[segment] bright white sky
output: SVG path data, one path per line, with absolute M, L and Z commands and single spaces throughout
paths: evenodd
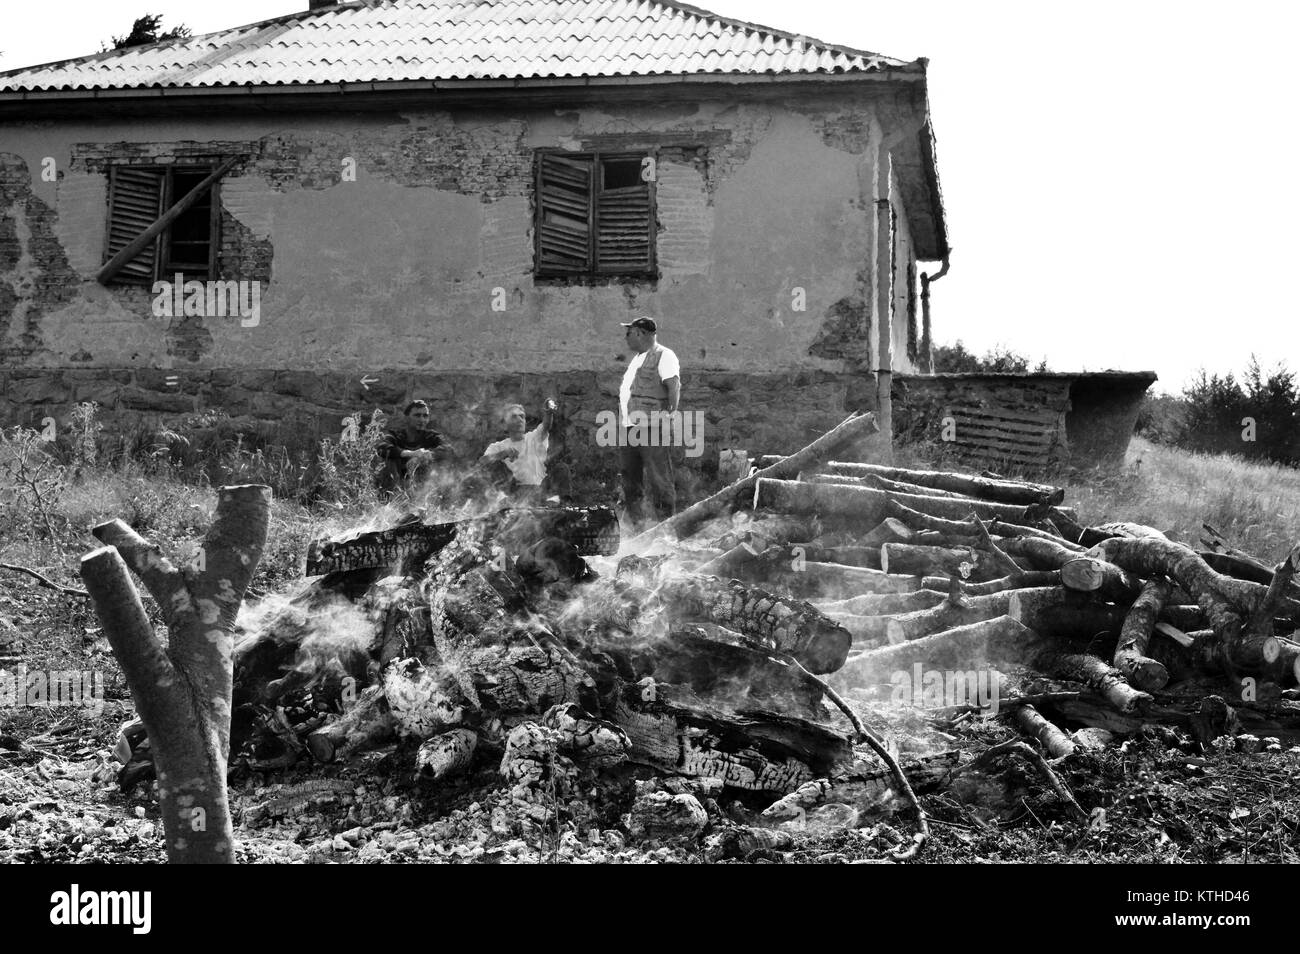
M 1300 325 L 1287 289 L 1300 252 L 1294 224 L 1300 211 L 1300 153 L 1294 97 L 1300 89 L 1300 60 L 1293 47 L 1300 30 L 1300 5 L 1276 0 L 1050 3 L 1039 0 L 893 0 L 698 0 L 715 12 L 901 58 L 929 57 L 929 85 L 953 255 L 951 273 L 932 288 L 937 341 L 960 339 L 978 353 L 1000 343 L 1060 370 L 1155 369 L 1161 390 L 1178 391 L 1196 369 L 1239 372 L 1254 351 L 1268 367 L 1282 359 L 1300 367 Z M 137 15 L 161 12 L 165 28 L 182 22 L 198 34 L 306 9 L 307 0 L 46 0 L 6 4 L 0 70 L 97 52 L 109 35 L 126 33 Z

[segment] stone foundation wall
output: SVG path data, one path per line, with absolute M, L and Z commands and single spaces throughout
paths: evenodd
M 391 418 L 415 397 L 430 402 L 435 428 L 457 444 L 463 458 L 477 458 L 488 443 L 504 435 L 498 412 L 507 403 L 523 403 L 534 424 L 546 397 L 554 397 L 561 407 L 557 438 L 564 440 L 567 461 L 577 479 L 612 482 L 617 466 L 617 450 L 597 445 L 598 413 L 616 409 L 621 373 L 578 372 L 537 374 L 417 373 L 395 370 L 368 372 L 365 387 L 358 373 L 282 370 L 67 369 L 0 369 L 0 426 L 24 425 L 38 429 L 48 417 L 63 431 L 74 403 L 97 401 L 107 440 L 169 427 L 175 430 L 212 411 L 230 416 L 222 427 L 246 435 L 248 446 L 284 445 L 296 454 L 312 454 L 322 438 L 339 439 L 345 416 L 380 409 Z M 701 456 L 687 457 L 683 448 L 674 452 L 686 485 L 715 478 L 720 450 L 740 447 L 752 453 L 796 449 L 842 421 L 853 410 L 874 410 L 874 376 L 814 371 L 761 374 L 685 369 L 681 409 L 703 414 L 703 443 Z

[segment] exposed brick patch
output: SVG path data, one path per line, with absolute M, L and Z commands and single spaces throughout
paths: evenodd
M 869 304 L 860 296 L 850 296 L 837 300 L 827 309 L 821 328 L 808 353 L 816 357 L 847 360 L 866 366 L 870 364 L 870 329 L 871 321 Z
M 41 350 L 43 343 L 40 330 L 40 320 L 46 311 L 75 297 L 79 278 L 70 267 L 65 252 L 54 231 L 55 214 L 48 204 L 32 193 L 30 175 L 25 161 L 11 154 L 0 154 L 0 284 L 9 289 L 8 296 L 0 290 L 0 360 L 27 358 Z

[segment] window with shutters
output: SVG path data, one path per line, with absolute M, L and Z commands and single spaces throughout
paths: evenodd
M 211 165 L 186 164 L 165 166 L 113 165 L 110 169 L 108 216 L 104 261 L 108 261 L 129 244 L 212 172 Z M 149 284 L 181 271 L 187 279 L 208 280 L 218 277 L 216 259 L 219 242 L 220 209 L 217 183 L 176 219 L 113 277 L 112 284 Z
M 628 275 L 655 276 L 655 158 L 648 153 L 587 153 L 543 151 L 537 154 L 536 203 L 536 274 L 541 277 L 593 277 Z

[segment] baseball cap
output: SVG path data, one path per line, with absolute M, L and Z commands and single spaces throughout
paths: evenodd
M 642 316 L 630 322 L 620 323 L 622 327 L 626 328 L 631 327 L 643 330 L 652 333 L 657 333 L 657 326 L 655 320 L 647 316 Z

